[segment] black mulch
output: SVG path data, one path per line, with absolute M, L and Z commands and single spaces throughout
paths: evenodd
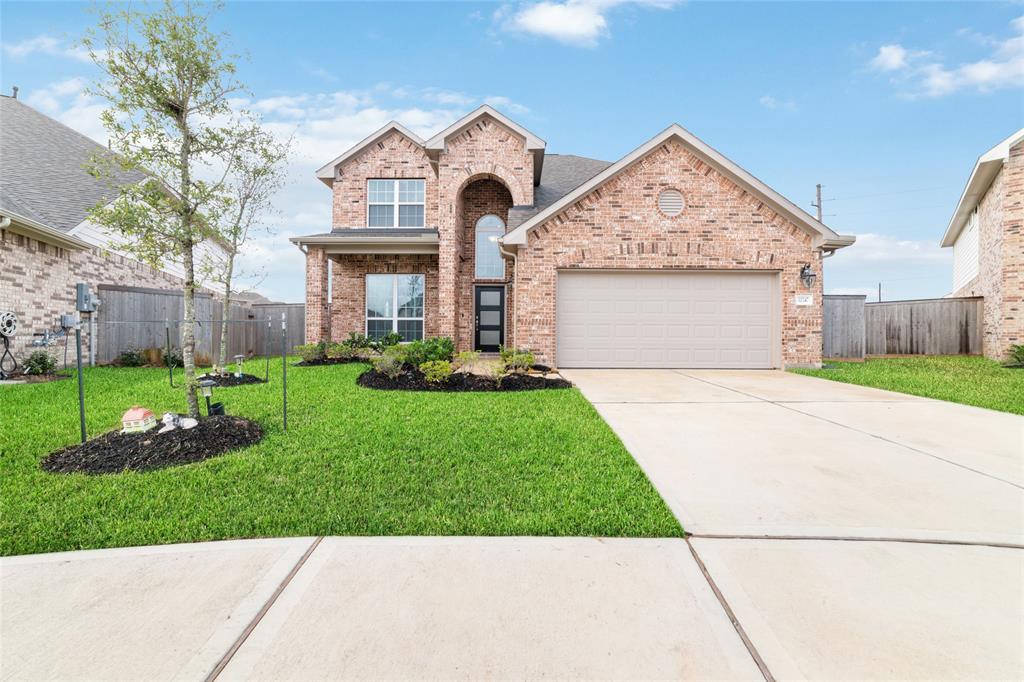
M 203 375 L 196 378 L 201 381 L 207 379 L 211 379 L 215 381 L 215 387 L 229 387 L 252 384 L 257 384 L 266 383 L 264 379 L 254 375 L 243 373 L 241 377 L 237 377 L 232 373 L 228 374 Z
M 201 461 L 230 451 L 257 443 L 263 438 L 263 429 L 259 424 L 245 418 L 230 416 L 203 417 L 197 426 L 190 430 L 178 429 L 158 435 L 159 424 L 148 432 L 125 434 L 113 431 L 78 445 L 72 446 L 53 452 L 42 461 L 42 468 L 52 473 L 75 473 L 98 474 L 117 473 L 130 470 L 142 472 Z
M 358 378 L 357 383 L 363 387 L 381 390 L 464 392 L 522 391 L 531 390 L 568 388 L 572 386 L 571 382 L 560 378 L 549 379 L 542 376 L 525 374 L 515 374 L 504 377 L 499 388 L 494 378 L 470 373 L 459 372 L 452 375 L 447 382 L 433 383 L 426 381 L 422 373 L 407 366 L 398 377 L 393 379 L 372 369 L 364 373 Z
M 299 361 L 292 366 L 317 366 L 343 364 L 358 363 L 365 363 L 369 361 L 361 358 L 331 359 L 333 358 L 324 358 L 311 361 Z

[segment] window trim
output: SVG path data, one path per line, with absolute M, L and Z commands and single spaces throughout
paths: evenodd
M 364 278 L 364 299 L 363 303 L 364 335 L 369 336 L 369 320 L 388 320 L 392 321 L 391 333 L 398 333 L 398 320 L 415 321 L 420 321 L 422 325 L 421 339 L 426 338 L 425 314 L 426 310 L 426 280 L 425 273 L 409 272 L 411 273 L 365 273 Z M 391 278 L 392 285 L 392 301 L 393 317 L 369 317 L 367 308 L 368 283 L 371 276 L 385 276 Z M 399 317 L 397 278 L 413 276 L 422 278 L 423 294 L 424 298 L 421 315 L 417 317 Z
M 501 232 L 500 236 L 505 234 L 507 229 L 507 223 L 496 214 L 492 213 L 488 213 L 478 218 L 474 226 L 474 281 L 504 281 L 506 276 L 506 267 L 499 248 L 498 254 L 501 259 L 502 265 L 502 271 L 500 275 L 496 276 L 481 276 L 479 272 L 479 260 L 478 256 L 480 223 L 487 218 L 492 217 L 497 219 L 501 224 Z M 488 229 L 499 229 L 497 228 L 485 228 Z
M 376 178 L 366 178 L 365 190 L 366 204 L 366 218 L 365 223 L 367 228 L 371 228 L 370 224 L 370 206 L 393 206 L 393 215 L 392 226 L 372 226 L 372 229 L 390 229 L 394 228 L 413 229 L 426 228 L 426 183 L 425 178 Z M 400 193 L 399 187 L 402 180 L 407 181 L 417 181 L 423 183 L 423 202 L 403 202 L 399 200 Z M 390 203 L 371 202 L 369 184 L 374 181 L 387 181 L 393 183 L 392 199 Z M 400 226 L 400 206 L 423 206 L 423 223 L 418 226 Z

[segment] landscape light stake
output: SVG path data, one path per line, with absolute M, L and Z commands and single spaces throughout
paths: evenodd
M 80 429 L 81 442 L 84 444 L 87 438 L 86 431 L 85 414 L 84 393 L 82 355 L 81 328 L 80 322 L 75 326 L 76 346 L 76 362 L 77 368 L 78 390 L 79 407 Z
M 286 321 L 285 313 L 281 313 L 281 326 L 282 340 L 281 344 L 282 352 L 282 385 L 283 427 L 284 431 L 287 431 L 287 334 Z

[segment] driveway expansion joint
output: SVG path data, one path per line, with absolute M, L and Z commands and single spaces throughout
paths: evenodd
M 778 535 L 687 533 L 687 538 L 706 539 L 766 541 L 818 541 L 902 543 L 959 546 L 973 546 L 994 548 L 1024 550 L 1024 544 L 959 540 L 933 539 L 926 539 L 903 537 L 875 536 L 839 536 L 817 535 Z

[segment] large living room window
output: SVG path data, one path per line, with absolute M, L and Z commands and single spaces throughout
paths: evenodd
M 367 227 L 400 227 L 421 228 L 425 226 L 425 181 L 421 179 L 370 179 L 367 186 L 368 208 Z
M 500 253 L 498 241 L 505 233 L 505 223 L 497 215 L 485 215 L 477 221 L 475 228 L 475 276 L 479 279 L 496 279 L 504 277 L 505 269 L 504 261 Z
M 366 276 L 366 333 L 369 338 L 376 340 L 392 332 L 400 334 L 404 342 L 423 339 L 424 295 L 424 274 L 371 274 Z

